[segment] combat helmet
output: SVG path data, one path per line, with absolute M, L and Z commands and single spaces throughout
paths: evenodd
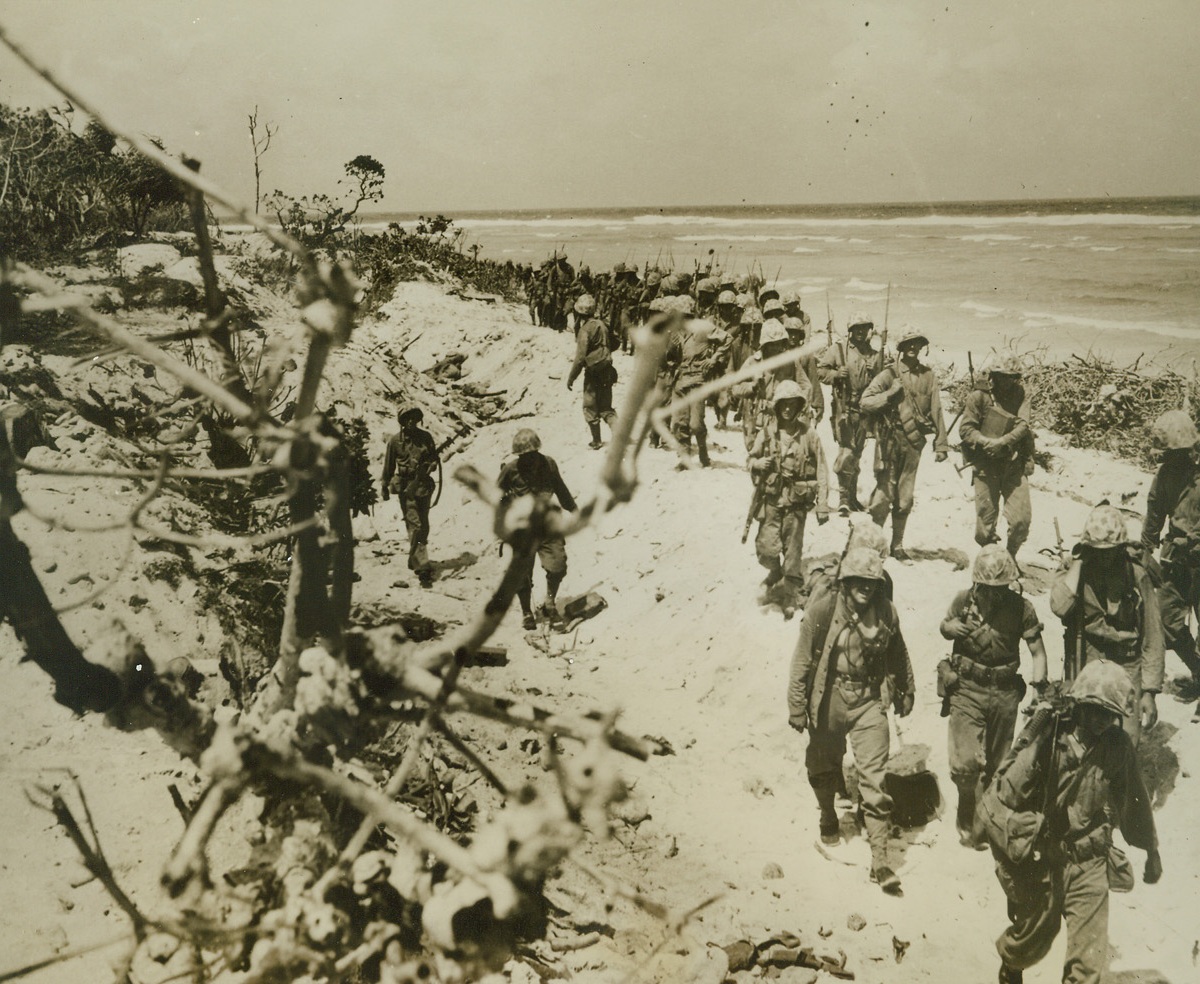
M 1084 526 L 1079 545 L 1099 549 L 1108 549 L 1124 545 L 1128 539 L 1125 521 L 1119 510 L 1110 504 L 1105 503 L 1096 506 L 1089 515 Z
M 984 545 L 974 561 L 972 575 L 973 583 L 996 586 L 1007 586 L 1018 579 L 1019 573 L 1015 560 L 1004 546 L 998 543 Z
M 1200 442 L 1200 436 L 1189 414 L 1183 410 L 1170 410 L 1159 415 L 1152 424 L 1151 432 L 1156 442 L 1167 449 L 1174 450 L 1191 448 Z
M 738 302 L 736 294 L 731 290 L 721 290 L 718 296 L 716 302 L 718 306 L 738 306 Z
M 1078 703 L 1088 703 L 1097 705 L 1121 717 L 1127 716 L 1133 709 L 1134 688 L 1126 671 L 1114 662 L 1102 659 L 1092 659 L 1080 670 L 1070 689 L 1070 696 Z
M 1020 359 L 1015 356 L 1008 356 L 999 359 L 987 369 L 989 375 L 1001 375 L 1013 377 L 1021 377 L 1023 374 L 1023 368 Z
M 414 403 L 407 401 L 402 401 L 399 406 L 397 412 L 397 421 L 401 423 L 410 418 L 423 419 L 424 414 L 422 409 Z
M 512 444 L 513 453 L 518 455 L 533 451 L 539 450 L 541 446 L 541 442 L 537 433 L 532 428 L 521 428 L 514 436 Z
M 918 330 L 909 326 L 905 326 L 902 330 L 904 333 L 900 339 L 896 344 L 897 351 L 902 351 L 908 346 L 915 346 L 919 349 L 929 346 L 929 341 L 926 335 Z
M 740 324 L 745 325 L 759 325 L 763 323 L 763 317 L 761 312 L 757 307 L 751 306 L 746 306 L 742 312 L 740 319 Z
M 595 298 L 588 294 L 581 294 L 574 304 L 574 313 L 586 316 L 594 313 L 596 306 Z
M 780 403 L 791 400 L 801 400 L 806 407 L 808 400 L 807 395 L 795 380 L 784 379 L 777 384 L 772 397 L 772 405 L 777 408 Z
M 880 527 L 871 522 L 866 522 L 851 526 L 846 547 L 846 553 L 856 549 L 868 549 L 878 553 L 881 558 L 886 558 L 890 552 L 889 540 Z
M 838 578 L 843 581 L 849 578 L 856 578 L 880 581 L 884 581 L 883 561 L 878 552 L 864 547 L 858 547 L 848 551 L 839 564 Z
M 775 298 L 766 299 L 762 306 L 762 310 L 765 318 L 769 318 L 774 314 L 779 314 L 781 317 L 784 312 L 783 305 L 776 296 Z
M 872 319 L 864 313 L 858 312 L 851 317 L 848 323 L 848 330 L 853 330 L 856 328 L 863 328 L 870 329 L 874 327 Z
M 773 287 L 764 287 L 758 293 L 758 300 L 759 304 L 765 311 L 767 302 L 771 300 L 778 300 L 780 296 L 778 291 Z
M 714 278 L 703 278 L 696 283 L 696 294 L 705 293 L 715 294 L 719 292 L 719 282 Z
M 790 341 L 788 337 L 787 332 L 782 323 L 776 320 L 771 320 L 763 322 L 763 327 L 760 335 L 759 346 L 760 350 L 768 344 L 781 342 L 786 343 Z

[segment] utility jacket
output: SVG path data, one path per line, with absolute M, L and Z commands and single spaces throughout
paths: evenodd
M 677 390 L 691 388 L 722 373 L 734 340 L 723 330 L 717 327 L 707 339 L 686 331 L 676 334 L 669 342 L 666 363 L 676 367 L 675 385 Z
M 866 352 L 847 342 L 839 341 L 827 347 L 818 363 L 821 381 L 830 385 L 833 398 L 833 416 L 839 419 L 847 414 L 859 414 L 861 396 L 871 381 L 882 368 L 880 353 L 874 350 L 868 343 Z M 848 376 L 843 380 L 838 378 L 839 369 L 847 368 Z
M 860 402 L 862 412 L 887 422 L 899 438 L 918 451 L 924 446 L 926 436 L 932 434 L 935 453 L 948 453 L 949 448 L 947 431 L 941 408 L 939 385 L 935 373 L 928 366 L 920 365 L 912 372 L 898 359 L 895 364 L 887 367 L 875 377 L 863 392 Z
M 500 471 L 497 483 L 502 493 L 502 502 L 508 502 L 525 495 L 531 495 L 545 499 L 557 498 L 560 505 L 567 511 L 575 511 L 576 503 L 562 478 L 555 459 L 536 451 L 520 455 L 504 463 Z
M 752 470 L 762 474 L 764 501 L 782 508 L 814 509 L 819 516 L 828 515 L 828 475 L 823 449 L 813 427 L 806 426 L 803 430 L 793 433 L 781 428 L 773 413 L 757 433 L 749 455 Z
M 1003 399 L 998 399 L 990 387 L 977 388 L 968 395 L 959 424 L 959 432 L 965 457 L 972 466 L 984 472 L 1003 471 L 1012 466 L 1024 467 L 1026 462 L 1032 458 L 1035 448 L 1033 431 L 1030 427 L 1030 403 L 1024 387 L 1019 385 Z M 1002 434 L 990 433 L 989 410 L 996 406 L 1010 418 L 1006 431 Z M 987 436 L 996 439 L 999 444 L 988 451 L 983 449 Z
M 788 692 L 789 715 L 793 719 L 819 725 L 823 704 L 837 666 L 839 646 L 843 631 L 854 631 L 855 617 L 841 587 L 810 601 L 801 626 L 791 665 Z M 913 670 L 894 606 L 879 589 L 871 601 L 880 624 L 879 631 L 872 649 L 878 655 L 866 665 L 871 688 L 879 694 L 885 685 L 892 700 L 898 704 L 903 695 L 915 693 Z
M 382 479 L 382 484 L 405 499 L 412 499 L 432 496 L 435 486 L 433 475 L 439 461 L 436 445 L 430 433 L 419 428 L 408 431 L 403 431 L 390 437 L 386 447 Z
M 1200 468 L 1189 449 L 1168 451 L 1154 478 L 1148 495 L 1146 516 L 1143 523 L 1141 541 L 1148 552 L 1158 547 L 1160 534 L 1165 524 L 1169 522 L 1166 540 L 1162 547 L 1160 558 L 1164 563 L 1191 563 L 1196 566 L 1200 559 L 1200 545 L 1196 542 L 1200 534 Z
M 973 627 L 972 635 L 953 641 L 952 652 L 987 667 L 1019 667 L 1019 649 L 1021 640 L 1032 641 L 1040 637 L 1043 627 L 1030 601 L 1012 590 L 986 597 L 971 588 L 956 595 L 942 624 L 943 636 L 949 622 L 957 619 Z
M 1051 585 L 1050 608 L 1063 622 L 1065 629 L 1064 644 L 1066 662 L 1072 664 L 1082 648 L 1082 658 L 1077 661 L 1077 670 L 1093 659 L 1102 658 L 1125 665 L 1141 661 L 1141 686 L 1144 691 L 1160 692 L 1163 688 L 1165 656 L 1164 637 L 1157 593 L 1146 569 L 1123 548 L 1112 548 L 1124 561 L 1118 572 L 1103 576 L 1079 557 L 1074 558 L 1068 570 L 1058 574 Z M 1081 645 L 1080 626 L 1084 631 Z
M 572 384 L 579 374 L 586 369 L 585 382 L 602 367 L 611 366 L 612 361 L 607 326 L 599 319 L 591 316 L 577 329 L 577 349 L 575 358 L 568 377 L 568 385 Z

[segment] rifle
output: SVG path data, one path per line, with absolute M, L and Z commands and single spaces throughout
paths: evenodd
M 947 433 L 952 432 L 959 422 L 965 410 L 966 404 L 966 399 L 964 399 L 963 405 L 959 410 L 948 428 Z M 972 392 L 974 388 L 974 380 L 972 355 L 969 350 L 967 355 L 969 372 L 970 386 Z M 958 469 L 961 474 L 962 469 Z
M 880 370 L 886 363 L 886 352 L 888 336 L 888 321 L 890 310 L 890 300 L 891 284 L 889 280 L 885 301 L 885 314 L 883 328 L 880 337 L 880 347 L 879 360 Z
M 831 308 L 828 290 L 826 288 L 827 316 L 827 326 L 826 330 L 827 338 L 827 344 L 832 347 L 833 341 L 832 318 L 831 312 Z
M 766 481 L 766 473 L 755 484 L 749 510 L 745 522 L 741 539 L 741 543 L 746 544 L 750 528 L 762 503 Z

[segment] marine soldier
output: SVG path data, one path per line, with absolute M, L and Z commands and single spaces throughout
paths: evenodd
M 439 464 L 437 449 L 431 434 L 419 426 L 423 418 L 423 411 L 415 405 L 405 404 L 398 410 L 397 419 L 401 429 L 387 441 L 381 482 L 383 500 L 387 501 L 393 491 L 397 494 L 409 538 L 408 568 L 415 572 L 422 587 L 431 587 L 433 574 L 428 560 L 427 547 L 430 530 L 429 514 L 435 486 L 433 475 Z
M 744 381 L 733 388 L 733 396 L 742 398 L 742 417 L 743 431 L 747 449 L 752 448 L 757 432 L 773 414 L 773 394 L 776 386 L 781 380 L 792 378 L 792 366 L 784 365 L 759 376 L 755 379 Z M 790 346 L 786 331 L 776 318 L 764 322 L 759 337 L 759 349 L 754 358 L 761 360 L 771 359 L 787 350 Z
M 1162 689 L 1164 673 L 1164 647 L 1163 628 L 1157 596 L 1139 545 L 1129 543 L 1125 522 L 1120 512 L 1108 503 L 1096 506 L 1086 520 L 1082 536 L 1073 549 L 1069 568 L 1055 577 L 1050 592 L 1050 608 L 1064 623 L 1064 680 L 1071 681 L 1094 659 L 1107 659 L 1121 666 L 1129 677 L 1137 702 L 1136 711 L 1125 718 L 1125 726 L 1136 746 L 1142 729 L 1154 726 L 1158 717 L 1155 697 Z
M 1031 684 L 1040 692 L 1047 684 L 1047 658 L 1040 621 L 1030 601 L 1012 589 L 1019 577 L 1016 562 L 1003 547 L 995 543 L 984 546 L 974 561 L 971 588 L 956 595 L 940 628 L 942 636 L 953 641 L 952 657 L 938 667 L 939 688 L 943 696 L 943 715 L 948 717 L 950 774 L 958 790 L 957 827 L 961 844 L 981 850 L 987 846 L 980 826 L 976 822 L 976 800 L 1013 744 L 1019 706 L 1027 688 L 1020 673 L 1020 642 L 1024 639 L 1032 656 Z
M 848 327 L 848 342 L 829 346 L 819 360 L 821 379 L 830 386 L 832 399 L 831 422 L 839 450 L 833 469 L 839 484 L 839 513 L 844 516 L 864 509 L 856 495 L 863 451 L 870 429 L 868 420 L 862 413 L 859 400 L 870 382 L 882 369 L 882 353 L 875 350 L 870 341 L 873 323 L 865 314 L 853 316 Z
M 540 452 L 540 438 L 531 428 L 521 428 L 514 437 L 512 447 L 515 458 L 504 463 L 499 474 L 498 485 L 505 503 L 525 495 L 531 495 L 547 503 L 556 498 L 561 507 L 569 512 L 576 511 L 576 503 L 564 482 L 554 459 Z M 556 622 L 560 619 L 556 604 L 557 591 L 567 571 L 567 558 L 564 537 L 556 534 L 543 539 L 536 552 L 546 576 L 547 596 L 539 611 L 550 621 Z M 536 629 L 537 623 L 532 607 L 533 559 L 531 555 L 522 583 L 517 592 L 523 615 L 523 628 Z
M 1030 408 L 1019 362 L 1008 359 L 989 371 L 989 385 L 974 390 L 967 397 L 960 421 L 959 430 L 964 457 L 974 470 L 974 486 L 977 521 L 975 539 L 978 544 L 998 543 L 997 526 L 1000 500 L 1004 499 L 1004 513 L 1007 524 L 1007 551 L 1014 557 L 1027 538 L 1031 522 L 1031 511 L 1028 478 L 1033 469 L 1034 437 L 1030 424 Z
M 875 421 L 877 437 L 875 461 L 876 484 L 868 508 L 874 523 L 883 527 L 890 511 L 892 519 L 891 554 L 899 560 L 909 559 L 902 542 L 913 504 L 916 473 L 927 436 L 932 434 L 936 462 L 946 461 L 949 449 L 946 428 L 940 403 L 939 383 L 933 371 L 920 362 L 920 351 L 929 344 L 923 333 L 908 329 L 897 345 L 898 359 L 894 365 L 886 368 L 875 377 L 863 392 L 860 402 L 861 410 Z
M 712 375 L 714 366 L 727 357 L 730 340 L 726 334 L 705 318 L 688 321 L 684 329 L 670 340 L 667 362 L 676 367 L 672 390 L 672 400 L 681 399 L 704 384 Z M 682 447 L 690 452 L 691 438 L 695 437 L 699 460 L 702 467 L 708 467 L 710 463 L 707 446 L 706 401 L 700 401 L 674 411 L 671 424 L 673 434 Z
M 794 616 L 804 584 L 802 563 L 805 526 L 808 512 L 815 511 L 819 525 L 828 521 L 828 484 L 826 462 L 821 444 L 807 418 L 807 399 L 799 384 L 786 378 L 775 385 L 772 397 L 774 413 L 757 433 L 749 454 L 749 467 L 756 486 L 759 526 L 755 544 L 759 563 L 769 571 L 763 585 L 768 592 L 782 579 L 783 595 L 781 606 L 785 619 Z
M 734 349 L 742 328 L 740 321 L 741 310 L 738 306 L 734 292 L 730 290 L 722 290 L 717 298 L 715 323 L 728 339 L 723 359 L 717 364 L 715 359 L 711 378 L 717 378 L 740 367 L 734 365 Z M 725 429 L 728 425 L 728 414 L 733 401 L 730 391 L 727 387 L 708 399 L 709 405 L 714 409 L 719 427 Z M 746 357 L 754 350 L 750 349 L 746 353 Z
M 1166 646 L 1177 654 L 1191 674 L 1191 679 L 1178 691 L 1180 699 L 1193 700 L 1200 696 L 1200 656 L 1188 622 L 1193 615 L 1200 621 L 1200 467 L 1197 463 L 1196 449 L 1200 436 L 1189 414 L 1181 409 L 1162 413 L 1151 427 L 1157 444 L 1163 449 L 1160 464 L 1149 492 L 1141 540 L 1147 556 L 1153 556 L 1165 523 L 1167 528 L 1160 554 L 1163 575 L 1158 594 Z M 1199 703 L 1195 714 L 1200 718 Z
M 889 756 L 889 729 L 886 703 L 889 699 L 899 717 L 905 717 L 912 711 L 915 693 L 913 671 L 894 605 L 882 594 L 883 570 L 880 554 L 865 547 L 849 550 L 840 565 L 837 588 L 813 599 L 805 612 L 791 666 L 788 694 L 789 725 L 798 732 L 811 734 L 805 758 L 807 775 L 819 806 L 821 840 L 830 845 L 840 840 L 835 801 L 848 738 L 857 768 L 866 831 L 872 857 L 871 879 L 889 894 L 901 894 L 901 885 L 888 853 L 892 802 L 883 785 Z
M 612 362 L 611 347 L 607 329 L 603 322 L 594 317 L 595 303 L 590 295 L 584 294 L 579 297 L 574 306 L 576 318 L 581 321 L 576 333 L 577 339 L 576 356 L 567 379 L 567 389 L 572 390 L 574 381 L 582 371 L 584 375 L 583 414 L 591 435 L 590 448 L 597 449 L 602 446 L 600 422 L 604 421 L 611 428 L 616 418 L 612 403 L 612 391 L 617 375 Z
M 1112 662 L 1097 660 L 1085 666 L 1071 687 L 1071 726 L 1058 728 L 1047 740 L 1049 754 L 1037 740 L 1017 748 L 1001 767 L 1013 789 L 1027 789 L 1031 808 L 1045 813 L 1044 835 L 1039 852 L 1017 864 L 995 849 L 997 876 L 1007 898 L 1010 925 L 995 943 L 1001 960 L 999 984 L 1022 984 L 1023 971 L 1045 958 L 1064 921 L 1068 932 L 1062 981 L 1080 984 L 1100 984 L 1106 974 L 1109 956 L 1108 921 L 1110 885 L 1123 892 L 1133 889 L 1133 872 L 1122 851 L 1114 855 L 1113 828 L 1119 828 L 1126 843 L 1147 852 L 1143 878 L 1146 885 L 1158 882 L 1163 872 L 1151 803 L 1132 743 L 1120 722 L 1132 712 L 1133 695 L 1128 677 Z
M 799 358 L 794 366 L 794 378 L 809 395 L 809 411 L 815 423 L 819 423 L 824 417 L 825 403 L 816 355 L 808 354 Z M 785 315 L 782 320 L 788 335 L 790 348 L 799 349 L 804 345 L 807 337 L 806 325 L 799 319 Z

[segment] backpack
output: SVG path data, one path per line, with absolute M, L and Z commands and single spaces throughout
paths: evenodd
M 1057 781 L 1053 768 L 1054 750 L 1058 735 L 1059 710 L 1047 704 L 1038 709 L 998 768 L 977 802 L 977 814 L 982 823 L 985 835 L 996 853 L 1014 864 L 1021 864 L 1033 858 L 1047 833 L 1047 813 Z M 1084 770 L 1080 768 L 1066 797 L 1070 802 L 1082 778 Z

